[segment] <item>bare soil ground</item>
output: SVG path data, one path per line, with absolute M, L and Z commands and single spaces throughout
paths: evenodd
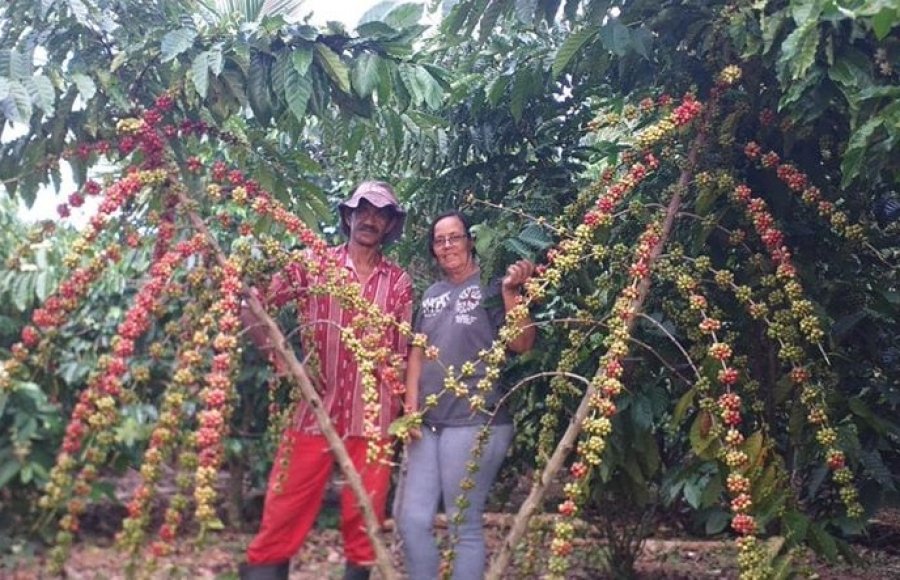
M 647 538 L 636 564 L 637 579 L 678 579 L 737 578 L 733 542 L 679 538 L 663 539 Z M 139 560 L 136 577 L 160 579 L 177 578 L 197 580 L 225 580 L 237 578 L 237 567 L 243 556 L 243 551 L 252 536 L 244 533 L 222 532 L 202 547 L 191 540 L 180 543 L 176 552 L 155 562 L 146 554 Z M 823 562 L 810 553 L 797 554 L 795 567 L 801 577 L 829 580 L 842 579 L 878 580 L 900 578 L 900 511 L 888 511 L 873 526 L 868 545 L 855 545 L 861 564 Z M 82 539 L 75 547 L 65 569 L 65 577 L 82 580 L 129 578 L 127 557 L 115 549 L 109 536 L 95 536 Z M 339 532 L 331 527 L 318 527 L 311 535 L 302 551 L 293 559 L 291 580 L 324 580 L 342 578 L 343 564 Z M 597 579 L 609 577 L 604 567 L 605 540 L 589 536 L 577 541 L 568 578 L 576 579 Z M 46 577 L 42 555 L 23 556 L 0 562 L 0 578 L 27 580 Z M 522 553 L 507 575 L 509 579 L 536 578 L 542 575 L 547 553 L 546 543 L 535 546 L 532 569 Z M 505 535 L 508 516 L 490 513 L 487 517 L 487 538 L 490 551 L 499 545 Z M 396 541 L 388 533 L 389 543 L 397 567 L 402 566 Z
M 134 578 L 210 580 L 234 580 L 245 549 L 252 536 L 251 530 L 237 531 L 228 529 L 211 537 L 203 545 L 189 538 L 179 539 L 174 553 L 155 561 L 148 551 L 133 563 L 113 545 L 113 535 L 119 529 L 124 513 L 123 505 L 137 481 L 135 474 L 114 479 L 116 501 L 94 504 L 82 521 L 83 533 L 74 547 L 65 568 L 65 577 L 75 580 L 111 580 Z M 646 538 L 634 566 L 638 580 L 681 580 L 737 577 L 735 548 L 731 540 L 693 539 L 675 527 L 659 526 L 651 537 Z M 795 555 L 794 568 L 800 577 L 827 580 L 845 579 L 876 580 L 900 579 L 900 508 L 882 509 L 870 523 L 867 537 L 853 546 L 858 562 L 826 562 L 807 551 Z M 344 564 L 337 522 L 336 494 L 332 493 L 304 547 L 292 561 L 291 580 L 325 580 L 342 578 Z M 596 529 L 585 526 L 577 535 L 568 578 L 575 580 L 611 578 L 607 568 L 608 542 Z M 17 554 L 0 554 L 0 580 L 28 580 L 48 578 L 43 548 L 25 545 Z M 539 578 L 545 574 L 550 537 L 538 534 L 532 536 L 528 547 L 520 548 L 505 578 L 512 580 Z M 507 532 L 512 516 L 506 513 L 490 513 L 485 516 L 486 538 L 489 554 L 500 546 Z M 257 494 L 245 504 L 244 520 L 256 524 L 262 497 Z M 402 571 L 400 548 L 389 520 L 386 537 L 396 566 Z M 444 539 L 446 526 L 438 522 L 438 536 Z

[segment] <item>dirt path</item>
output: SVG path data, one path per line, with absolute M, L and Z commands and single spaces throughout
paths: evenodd
M 636 566 L 640 579 L 677 579 L 736 578 L 737 573 L 732 542 L 682 539 L 648 539 Z M 181 542 L 176 552 L 158 561 L 151 568 L 149 554 L 144 554 L 139 563 L 142 567 L 137 576 L 158 579 L 228 580 L 237 578 L 237 566 L 251 535 L 226 532 L 214 537 L 208 546 L 199 546 L 189 540 Z M 799 555 L 797 569 L 801 576 L 823 580 L 847 579 L 880 580 L 900 577 L 900 546 L 888 538 L 888 544 L 877 548 L 857 547 L 857 551 L 866 566 L 855 566 L 843 563 L 832 565 L 822 563 L 809 554 Z M 338 530 L 317 528 L 311 535 L 305 547 L 292 562 L 291 580 L 324 580 L 341 578 L 343 563 Z M 77 544 L 65 569 L 66 577 L 73 580 L 111 580 L 128 578 L 126 557 L 115 550 L 108 538 L 95 538 Z M 605 544 L 601 539 L 589 538 L 577 542 L 569 577 L 576 580 L 604 578 L 603 559 Z M 22 557 L 14 562 L 8 559 L 0 569 L 0 579 L 28 580 L 46 577 L 41 557 Z M 546 562 L 546 545 L 535 549 L 537 570 L 528 570 L 521 556 L 507 577 L 512 579 L 541 577 L 540 564 Z M 504 516 L 490 513 L 487 530 L 489 549 L 499 544 L 505 531 Z M 390 545 L 399 568 L 400 560 L 397 543 L 391 540 Z

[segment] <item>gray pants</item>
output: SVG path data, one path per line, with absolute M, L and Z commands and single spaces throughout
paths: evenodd
M 468 474 L 466 466 L 481 426 L 443 428 L 436 431 L 423 426 L 421 439 L 412 442 L 407 446 L 405 466 L 398 491 L 394 513 L 403 542 L 406 570 L 411 580 L 435 580 L 439 575 L 440 556 L 433 531 L 434 518 L 442 498 L 449 520 L 459 511 L 455 500 L 460 494 L 460 483 Z M 491 426 L 491 434 L 480 459 L 480 469 L 472 476 L 476 486 L 466 494 L 470 504 L 463 512 L 463 520 L 458 528 L 451 527 L 450 532 L 458 535 L 453 568 L 453 580 L 477 580 L 483 578 L 486 556 L 482 517 L 489 491 L 513 438 L 513 425 Z

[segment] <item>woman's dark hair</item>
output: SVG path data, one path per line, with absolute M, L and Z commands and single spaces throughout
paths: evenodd
M 434 218 L 429 227 L 428 242 L 429 253 L 434 259 L 436 256 L 434 249 L 435 229 L 438 222 L 446 218 L 455 217 L 462 223 L 466 237 L 470 240 L 473 239 L 470 230 L 470 225 L 468 217 L 458 210 L 449 210 L 440 214 Z M 473 244 L 472 251 L 472 255 L 475 256 L 475 249 Z

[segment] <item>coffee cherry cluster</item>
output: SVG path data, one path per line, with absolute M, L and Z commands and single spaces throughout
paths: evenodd
M 639 149 L 645 150 L 655 146 L 670 137 L 678 128 L 688 125 L 702 112 L 702 105 L 692 94 L 688 93 L 683 98 L 681 103 L 666 117 L 653 126 L 647 128 L 637 135 L 636 144 Z
M 835 208 L 833 203 L 824 199 L 819 188 L 811 184 L 809 177 L 792 164 L 781 161 L 777 153 L 773 151 L 763 154 L 760 146 L 755 142 L 750 141 L 744 148 L 745 155 L 751 160 L 759 162 L 761 166 L 775 170 L 776 175 L 788 188 L 792 192 L 798 194 L 804 203 L 816 209 L 820 216 L 829 221 L 832 230 L 839 235 L 855 242 L 861 242 L 865 240 L 865 227 L 861 224 L 851 224 L 849 216 L 844 212 Z
M 204 265 L 197 265 L 188 272 L 186 278 L 192 295 L 196 301 L 186 306 L 180 323 L 176 325 L 166 324 L 164 330 L 174 342 L 181 345 L 175 357 L 175 367 L 161 402 L 159 417 L 153 428 L 140 470 L 141 484 L 127 506 L 128 513 L 116 538 L 118 546 L 135 558 L 140 557 L 140 549 L 145 542 L 150 521 L 151 501 L 155 496 L 164 463 L 171 460 L 177 448 L 178 469 L 175 479 L 177 492 L 169 501 L 164 514 L 164 523 L 157 532 L 158 539 L 151 544 L 152 557 L 160 557 L 171 553 L 174 540 L 184 519 L 188 504 L 187 495 L 193 484 L 190 474 L 197 468 L 197 456 L 190 442 L 197 440 L 188 429 L 187 403 L 196 396 L 201 377 L 199 372 L 206 358 L 203 353 L 207 350 L 209 339 L 205 329 L 212 325 L 207 319 L 213 299 L 206 290 L 206 281 L 210 274 Z
M 221 527 L 213 503 L 216 497 L 215 485 L 224 455 L 223 439 L 227 431 L 234 398 L 234 386 L 235 358 L 239 353 L 237 336 L 243 327 L 239 318 L 241 298 L 243 290 L 241 261 L 233 256 L 222 265 L 218 299 L 210 309 L 211 318 L 216 320 L 217 332 L 210 342 L 213 353 L 213 363 L 203 382 L 204 386 L 199 394 L 204 406 L 197 416 L 199 425 L 196 434 L 196 445 L 198 464 L 195 474 L 195 518 L 201 528 L 201 533 Z M 214 320 L 208 320 L 211 327 Z M 208 336 L 214 335 L 210 329 Z
M 604 342 L 608 349 L 600 359 L 598 369 L 590 384 L 590 411 L 582 424 L 582 435 L 576 447 L 576 460 L 569 469 L 574 481 L 564 488 L 565 500 L 557 507 L 561 516 L 554 527 L 549 568 L 554 577 L 561 577 L 568 567 L 567 558 L 570 553 L 573 525 L 571 521 L 584 497 L 583 489 L 590 469 L 600 465 L 607 440 L 612 431 L 612 423 L 610 419 L 617 411 L 615 399 L 625 389 L 621 380 L 624 373 L 623 360 L 629 350 L 628 342 L 636 313 L 639 307 L 639 284 L 650 275 L 653 253 L 661 243 L 662 221 L 658 220 L 650 223 L 638 239 L 630 272 L 631 282 L 621 293 L 615 303 L 609 322 L 608 334 Z
M 149 279 L 139 291 L 112 341 L 113 354 L 102 357 L 99 371 L 92 376 L 74 408 L 63 439 L 62 450 L 50 475 L 50 482 L 41 501 L 42 508 L 56 508 L 70 492 L 79 500 L 69 501 L 67 514 L 60 520 L 60 529 L 52 555 L 52 565 L 57 568 L 62 566 L 78 527 L 79 516 L 83 513 L 86 500 L 99 467 L 103 463 L 114 440 L 113 430 L 119 419 L 119 405 L 124 395 L 123 384 L 128 367 L 128 361 L 134 352 L 134 344 L 149 328 L 153 315 L 177 266 L 185 259 L 203 250 L 203 240 L 198 236 L 191 240 L 180 243 L 151 266 Z M 82 465 L 74 479 L 72 474 L 79 467 L 76 458 L 80 453 Z

